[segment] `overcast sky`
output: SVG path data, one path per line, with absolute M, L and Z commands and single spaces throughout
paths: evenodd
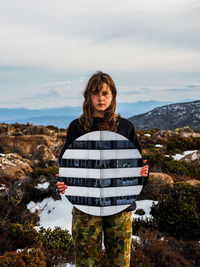
M 165 101 L 177 101 L 195 99 L 200 99 L 200 0 L 170 0 L 166 1 L 154 0 L 73 0 L 0 0 L 0 107 L 24 107 L 32 109 L 37 108 L 56 107 L 82 105 L 82 92 L 88 79 L 95 71 L 100 70 L 109 73 L 116 83 L 118 91 L 118 102 L 132 102 L 152 100 Z

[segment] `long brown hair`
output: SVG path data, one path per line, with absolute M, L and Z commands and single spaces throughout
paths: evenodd
M 92 115 L 94 110 L 91 102 L 91 98 L 92 90 L 99 91 L 103 88 L 103 83 L 106 83 L 109 87 L 112 93 L 112 101 L 110 105 L 105 112 L 103 122 L 98 125 L 98 130 L 104 130 L 117 131 L 118 120 L 119 114 L 118 116 L 115 112 L 116 106 L 116 97 L 117 93 L 116 86 L 112 78 L 107 74 L 100 71 L 94 73 L 88 81 L 83 94 L 84 96 L 83 110 L 83 114 L 80 116 L 79 121 L 80 125 L 84 128 L 84 131 L 89 132 L 93 124 L 93 119 Z

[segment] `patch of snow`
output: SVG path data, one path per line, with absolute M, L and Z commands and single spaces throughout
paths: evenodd
M 168 157 L 170 156 L 166 154 L 165 156 Z
M 137 243 L 140 243 L 140 237 L 135 235 L 132 235 L 132 239 L 135 241 L 137 241 Z
M 2 157 L 5 157 L 5 154 L 4 153 L 0 153 L 1 158 Z
M 145 219 L 150 218 L 148 219 L 152 218 L 152 215 L 150 215 L 150 211 L 153 204 L 153 203 L 157 204 L 158 202 L 159 201 L 147 200 L 138 200 L 140 201 L 136 201 L 136 206 L 137 206 L 136 210 L 139 209 L 143 209 L 145 213 L 146 214 L 142 215 L 135 214 L 135 211 L 132 212 L 132 217 L 133 219 L 140 218 Z
M 1 184 L 0 189 L 0 190 L 4 190 L 6 187 L 6 185 L 5 184 Z
M 160 144 L 156 144 L 155 147 L 156 147 L 160 148 L 164 146 Z
M 57 265 L 52 266 L 54 267 L 58 267 L 56 266 L 63 267 L 75 267 L 75 265 L 74 264 L 66 263 L 62 263 L 64 264 L 59 265 L 61 264 Z
M 39 210 L 39 215 L 40 219 L 39 223 L 41 227 L 42 226 L 47 229 L 49 226 L 52 230 L 56 227 L 60 227 L 64 230 L 67 229 L 71 234 L 72 216 L 72 205 L 65 196 L 66 195 L 61 195 L 61 200 L 54 200 L 52 197 L 44 199 L 42 202 L 38 202 L 36 203 L 32 201 L 27 205 L 27 208 L 32 212 L 36 212 L 34 211 Z M 139 200 L 141 201 L 136 201 L 137 209 L 143 209 L 145 212 L 145 214 L 141 216 L 134 213 L 134 210 L 132 213 L 132 217 L 135 218 L 140 218 L 144 219 L 147 218 L 151 218 L 153 217 L 149 214 L 153 203 L 157 204 L 157 201 L 149 200 Z
M 144 134 L 144 136 L 150 137 L 151 135 L 147 133 L 148 134 Z
M 179 160 L 185 156 L 189 154 L 191 154 L 198 151 L 199 150 L 187 150 L 189 151 L 184 151 L 183 154 L 176 154 L 172 156 L 174 159 L 175 160 Z
M 48 188 L 49 184 L 49 182 L 45 182 L 45 183 L 38 184 L 35 188 L 40 189 L 44 189 L 44 190 Z
M 62 200 L 55 200 L 51 197 L 45 199 L 41 202 L 36 203 L 32 201 L 27 205 L 27 207 L 31 212 L 35 212 L 37 210 L 36 209 L 40 211 L 39 215 L 40 219 L 39 224 L 40 222 L 40 226 L 42 226 L 47 229 L 48 228 L 54 229 L 56 227 L 60 227 L 64 230 L 67 229 L 71 234 L 71 228 L 72 216 L 71 211 L 72 213 L 72 205 L 67 199 L 64 195 L 61 195 Z

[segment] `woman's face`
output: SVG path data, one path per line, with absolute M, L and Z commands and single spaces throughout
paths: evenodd
M 94 109 L 94 111 L 92 115 L 95 117 L 103 117 L 106 109 L 109 107 L 112 101 L 113 95 L 112 97 L 112 92 L 109 86 L 105 83 L 103 83 L 103 86 L 101 90 L 100 91 L 93 89 L 92 91 L 91 98 L 91 102 Z

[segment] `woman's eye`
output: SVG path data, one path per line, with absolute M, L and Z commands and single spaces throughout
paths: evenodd
M 104 96 L 108 95 L 108 92 L 104 92 L 102 93 L 103 95 Z

